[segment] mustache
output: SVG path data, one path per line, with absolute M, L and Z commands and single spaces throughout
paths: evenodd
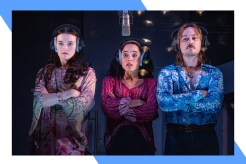
M 196 47 L 192 45 L 188 45 L 186 49 L 193 48 L 194 48 Z

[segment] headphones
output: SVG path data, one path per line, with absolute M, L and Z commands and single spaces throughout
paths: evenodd
M 75 35 L 77 37 L 76 42 L 76 51 L 77 53 L 81 52 L 81 51 L 85 45 L 84 42 L 81 37 L 81 33 L 79 29 L 75 26 L 71 24 L 63 24 L 61 25 L 56 28 L 55 29 L 52 33 L 52 38 L 50 43 L 50 47 L 53 51 L 57 52 L 56 38 L 58 34 L 65 33 Z
M 210 43 L 207 36 L 208 36 L 208 32 L 206 28 L 202 26 L 197 24 L 198 23 L 193 23 L 196 25 L 197 25 L 200 30 L 201 30 L 202 34 L 201 49 L 203 51 L 205 51 L 210 44 Z M 172 40 L 172 44 L 171 45 L 172 49 L 176 51 L 176 52 L 180 50 L 177 40 L 177 36 L 178 34 L 179 28 L 178 28 L 174 30 L 171 35 Z M 188 25 L 190 24 L 187 24 L 186 28 L 189 27 L 193 27 L 193 25 L 192 24 Z
M 150 57 L 149 47 L 144 45 L 141 41 L 142 40 L 140 40 L 136 38 L 131 38 L 124 40 L 120 45 L 118 49 L 115 54 L 115 59 L 117 63 L 121 65 L 122 63 L 122 52 L 121 54 L 123 47 L 127 44 L 134 44 L 138 46 L 140 50 L 141 55 L 140 56 L 140 66 L 143 66 L 149 64 L 150 60 L 151 60 Z

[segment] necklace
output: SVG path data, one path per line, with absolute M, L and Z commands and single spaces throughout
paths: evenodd
M 185 67 L 187 71 L 187 75 L 189 78 L 193 78 L 195 74 L 196 73 L 192 72 L 189 68 L 188 70 L 188 67 Z

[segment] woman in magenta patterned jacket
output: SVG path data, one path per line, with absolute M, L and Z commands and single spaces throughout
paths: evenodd
M 54 52 L 50 57 L 47 65 L 38 72 L 36 79 L 33 106 L 33 117 L 30 131 L 28 132 L 31 139 L 31 154 L 42 155 L 83 155 L 87 154 L 87 150 L 88 144 L 84 129 L 83 129 L 85 120 L 87 114 L 94 105 L 94 99 L 96 79 L 95 73 L 93 69 L 83 62 L 81 54 L 81 49 L 83 45 L 79 29 L 71 24 L 65 24 L 56 28 L 53 33 L 53 38 L 51 42 L 51 47 Z
M 108 76 L 103 79 L 101 95 L 102 101 L 102 108 L 107 118 L 105 138 L 104 139 L 106 154 L 111 155 L 154 155 L 155 151 L 154 139 L 152 125 L 152 121 L 158 117 L 158 113 L 157 111 L 158 107 L 156 99 L 156 93 L 157 81 L 153 77 L 153 65 L 149 53 L 148 47 L 143 45 L 143 44 L 139 39 L 131 38 L 122 42 L 118 51 L 115 55 L 108 72 Z

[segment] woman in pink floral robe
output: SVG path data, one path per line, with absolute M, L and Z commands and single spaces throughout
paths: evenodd
M 46 66 L 39 71 L 36 78 L 35 87 L 33 107 L 33 117 L 30 131 L 28 132 L 31 139 L 31 154 L 44 155 L 82 155 L 87 154 L 87 149 L 88 145 L 87 140 L 83 126 L 87 114 L 94 105 L 94 99 L 96 79 L 95 72 L 92 68 L 83 63 L 81 55 L 82 42 L 79 29 L 73 25 L 65 24 L 56 28 L 53 34 L 53 40 L 51 41 L 52 49 L 55 53 L 52 54 Z

